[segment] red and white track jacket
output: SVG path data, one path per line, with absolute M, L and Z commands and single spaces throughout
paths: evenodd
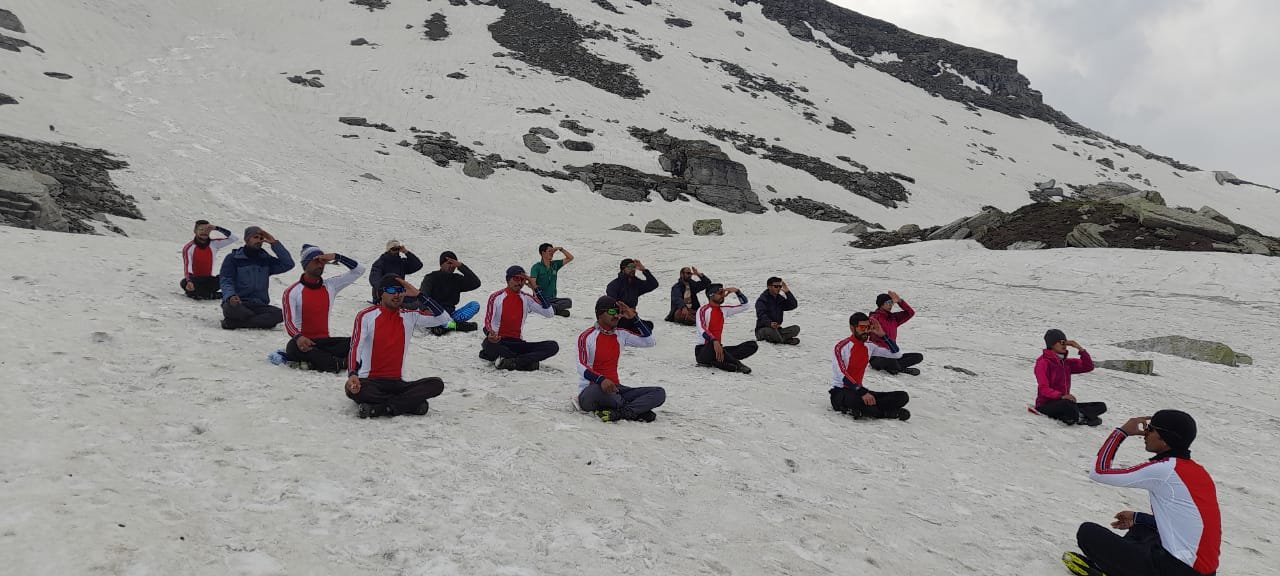
M 517 292 L 504 288 L 493 293 L 489 297 L 483 326 L 485 334 L 497 333 L 504 338 L 522 339 L 522 332 L 525 319 L 529 313 L 536 313 L 549 318 L 554 316 L 555 312 L 546 298 L 538 291 L 531 295 L 522 291 Z
M 354 260 L 338 254 L 336 261 L 348 267 L 349 271 L 337 276 L 322 280 L 321 287 L 309 287 L 300 280 L 287 287 L 282 295 L 284 326 L 291 339 L 300 335 L 312 339 L 329 337 L 329 315 L 336 297 L 339 292 L 359 279 L 365 273 L 365 268 Z
M 185 244 L 180 251 L 182 255 L 184 272 L 183 279 L 188 279 L 193 276 L 215 276 L 213 271 L 217 251 L 233 244 L 239 240 L 236 235 L 223 228 L 216 228 L 226 237 L 222 239 L 211 239 L 208 245 L 203 247 L 197 245 L 193 239 Z
M 402 378 L 402 366 L 414 329 L 418 327 L 430 328 L 447 324 L 452 319 L 446 314 L 432 315 L 429 310 L 394 310 L 379 305 L 368 307 L 357 314 L 354 323 L 351 348 L 348 360 L 349 374 L 364 378 L 388 379 L 397 380 Z
M 712 340 L 721 341 L 725 318 L 732 316 L 749 309 L 747 298 L 739 291 L 734 294 L 739 300 L 738 304 L 729 304 L 727 298 L 724 304 L 717 306 L 709 302 L 700 307 L 696 315 L 696 321 L 698 333 L 696 344 L 710 344 Z
M 606 332 L 598 324 L 594 324 L 579 335 L 577 342 L 578 350 L 577 372 L 579 376 L 578 383 L 579 392 L 593 383 L 599 384 L 606 378 L 616 383 L 620 383 L 617 371 L 621 350 L 626 346 L 646 348 L 656 346 L 656 339 L 646 324 L 641 322 L 636 322 L 637 333 L 622 328 Z

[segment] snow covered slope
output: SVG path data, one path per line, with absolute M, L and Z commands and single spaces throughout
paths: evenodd
M 1218 186 L 1211 173 L 1182 171 L 1109 146 L 1100 150 L 1039 120 L 1017 119 L 936 97 L 867 65 L 853 68 L 762 16 L 758 3 L 614 1 L 622 16 L 587 0 L 552 0 L 583 24 L 610 24 L 621 41 L 590 40 L 590 50 L 629 66 L 649 94 L 630 100 L 508 57 L 487 29 L 503 15 L 497 6 L 402 0 L 373 11 L 338 0 L 57 2 L 18 0 L 6 4 L 26 25 L 21 37 L 45 51 L 0 52 L 0 83 L 20 104 L 0 106 L 0 132 L 109 149 L 131 164 L 113 176 L 149 219 L 114 220 L 131 238 L 70 235 L 0 228 L 0 307 L 7 401 L 0 405 L 0 572 L 18 574 L 1018 574 L 1057 574 L 1077 523 L 1145 505 L 1141 493 L 1093 486 L 1084 475 L 1106 430 L 1065 428 L 1027 415 L 1022 406 L 1033 399 L 1032 363 L 1045 327 L 1061 327 L 1103 359 L 1135 357 L 1107 343 L 1175 333 L 1221 340 L 1255 357 L 1252 367 L 1224 368 L 1155 355 L 1158 378 L 1099 371 L 1075 381 L 1080 397 L 1110 402 L 1107 426 L 1164 407 L 1188 409 L 1202 424 L 1195 454 L 1217 478 L 1225 525 L 1222 574 L 1267 574 L 1280 558 L 1272 532 L 1280 521 L 1274 448 L 1280 439 L 1275 364 L 1264 346 L 1280 338 L 1276 262 L 1255 256 L 1086 250 L 992 253 L 971 242 L 941 242 L 869 252 L 851 250 L 823 224 L 783 213 L 731 214 L 699 202 L 609 201 L 584 185 L 506 169 L 480 181 L 395 143 L 414 139 L 409 127 L 453 134 L 461 144 L 548 171 L 603 161 L 661 174 L 656 155 L 626 132 L 631 125 L 711 141 L 698 125 L 735 130 L 854 171 L 837 156 L 914 178 L 908 201 L 892 209 L 722 142 L 727 155 L 746 166 L 761 201 L 803 195 L 884 224 L 945 222 L 989 204 L 1008 209 L 1024 204 L 1034 181 L 1089 183 L 1138 171 L 1173 204 L 1211 205 L 1241 223 L 1276 235 L 1277 194 L 1257 186 Z M 416 338 L 406 373 L 442 376 L 447 387 L 427 418 L 357 421 L 338 378 L 269 366 L 263 356 L 284 343 L 284 333 L 217 330 L 218 309 L 176 295 L 178 248 L 201 216 L 233 229 L 261 224 L 296 252 L 303 241 L 368 261 L 394 236 L 426 258 L 452 248 L 494 289 L 507 264 L 531 264 L 538 241 L 562 243 L 579 257 L 561 276 L 562 290 L 582 306 L 600 293 L 622 257 L 640 257 L 668 284 L 681 264 L 692 264 L 755 297 L 771 273 L 785 277 L 801 299 L 802 346 L 761 350 L 747 379 L 693 368 L 691 330 L 658 323 L 659 346 L 623 357 L 624 381 L 666 386 L 670 397 L 655 425 L 604 425 L 567 409 L 573 386 L 572 340 L 588 319 L 531 320 L 530 337 L 560 340 L 563 351 L 536 374 L 501 374 L 478 360 L 475 335 Z M 911 391 L 911 422 L 853 422 L 829 411 L 830 345 L 847 333 L 846 318 L 892 287 L 920 310 L 901 340 L 926 354 L 925 374 L 914 379 L 871 376 L 870 387 Z M 744 92 L 722 66 L 710 57 L 809 91 L 780 91 L 813 103 L 792 105 L 771 91 Z M 521 140 L 532 126 L 595 143 L 595 151 L 532 153 Z M 606 230 L 660 217 L 683 233 L 672 239 Z M 344 334 L 366 291 L 357 287 L 339 296 L 331 326 Z M 724 218 L 724 238 L 689 237 L 693 219 Z M 448 38 L 427 41 L 422 24 L 436 12 L 447 15 Z M 641 300 L 641 314 L 657 319 L 665 304 L 660 291 Z M 395 133 L 339 124 L 342 115 L 394 126 Z M 626 47 L 629 37 L 664 56 L 648 62 Z M 580 138 L 558 124 L 566 116 L 596 131 Z M 748 340 L 750 319 L 735 319 L 729 332 Z M 826 129 L 834 116 L 857 128 L 852 135 Z M 321 89 L 290 83 L 293 75 L 320 78 Z M 274 278 L 273 299 L 295 275 Z M 975 378 L 944 369 L 943 364 L 973 369 Z M 518 112 L 546 106 L 554 115 Z M 1128 445 L 1125 461 L 1144 457 Z

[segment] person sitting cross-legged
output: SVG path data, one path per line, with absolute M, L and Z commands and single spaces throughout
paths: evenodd
M 665 317 L 666 321 L 689 326 L 696 326 L 695 314 L 701 306 L 698 295 L 706 289 L 712 282 L 711 278 L 700 272 L 695 266 L 681 268 L 678 281 L 672 286 L 670 299 L 671 307 L 669 314 Z
M 757 317 L 756 330 L 756 339 L 778 344 L 798 345 L 800 341 L 798 337 L 801 329 L 798 325 L 784 326 L 784 313 L 798 308 L 798 302 L 784 280 L 778 277 L 770 277 L 767 281 L 767 287 L 756 300 L 755 308 Z
M 596 323 L 578 336 L 578 394 L 575 403 L 583 410 L 595 413 L 602 421 L 609 422 L 628 420 L 651 422 L 657 417 L 652 410 L 665 402 L 665 390 L 660 387 L 630 387 L 619 384 L 618 367 L 621 350 L 625 347 L 654 347 L 656 340 L 646 323 L 634 323 L 635 332 L 617 327 L 620 318 L 636 319 L 636 312 L 625 303 L 609 296 L 601 296 L 595 304 Z
M 870 357 L 865 343 L 872 334 L 884 336 L 884 332 L 877 322 L 861 312 L 849 316 L 851 336 L 840 341 L 834 346 L 832 363 L 833 375 L 829 392 L 832 409 L 860 418 L 866 416 L 874 418 L 908 420 L 911 413 L 904 407 L 909 401 L 909 395 L 906 391 L 884 392 L 874 392 L 863 386 L 863 379 Z
M 469 292 L 481 287 L 481 280 L 467 265 L 457 259 L 456 253 L 444 250 L 439 257 L 440 268 L 425 275 L 419 287 L 421 294 L 419 301 L 408 307 L 416 308 L 424 298 L 433 300 L 445 309 L 455 321 L 457 332 L 470 332 L 478 329 L 478 324 L 470 321 L 479 310 L 479 303 L 473 300 L 459 307 L 462 292 Z M 432 333 L 438 336 L 446 334 L 448 330 L 445 326 L 430 329 Z
M 554 317 L 554 310 L 538 289 L 535 280 L 527 275 L 521 266 L 510 266 L 506 272 L 506 287 L 490 295 L 488 302 L 483 328 L 486 337 L 481 343 L 480 359 L 492 362 L 496 360 L 496 367 L 505 370 L 535 371 L 540 367 L 540 362 L 554 356 L 560 349 L 555 341 L 528 342 L 523 339 L 523 325 L 528 314 L 535 313 L 548 318 Z M 521 291 L 526 286 L 533 290 L 532 294 Z
M 1072 392 L 1071 375 L 1090 372 L 1095 368 L 1089 353 L 1075 341 L 1067 339 L 1065 333 L 1057 329 L 1050 329 L 1044 335 L 1045 349 L 1036 362 L 1034 370 L 1037 382 L 1036 412 L 1071 425 L 1080 424 L 1096 427 L 1102 423 L 1100 416 L 1108 410 L 1104 402 L 1078 402 Z M 1069 347 L 1078 350 L 1080 358 L 1069 358 Z
M 444 381 L 436 376 L 407 382 L 402 376 L 403 363 L 415 328 L 442 326 L 453 321 L 442 311 L 434 315 L 432 309 L 406 310 L 401 308 L 405 297 L 413 298 L 418 296 L 418 290 L 402 278 L 388 273 L 377 285 L 381 293 L 380 303 L 358 312 L 354 322 L 351 351 L 347 363 L 349 375 L 345 388 L 347 396 L 359 405 L 358 415 L 362 418 L 408 414 L 425 415 L 429 409 L 429 399 L 440 395 L 444 387 Z
M 897 342 L 899 327 L 915 316 L 915 310 L 893 290 L 877 296 L 875 309 L 868 316 L 875 320 L 885 334 L 881 335 L 873 334 L 867 342 L 871 357 L 870 366 L 874 369 L 896 375 L 900 373 L 917 376 L 921 373 L 915 366 L 924 360 L 923 354 L 914 352 L 909 353 L 901 351 Z M 897 312 L 891 311 L 896 305 L 902 309 Z
M 748 341 L 736 346 L 723 346 L 722 339 L 725 319 L 748 309 L 746 305 L 749 300 L 736 288 L 726 288 L 721 284 L 713 283 L 705 290 L 709 301 L 699 309 L 696 317 L 698 332 L 695 348 L 695 360 L 699 366 L 716 367 L 726 371 L 750 374 L 752 370 L 741 361 L 758 352 L 758 344 L 754 341 Z M 730 293 L 735 296 L 737 303 L 728 305 L 725 300 Z
M 221 323 L 222 328 L 230 330 L 247 328 L 264 329 L 273 328 L 284 320 L 282 310 L 270 304 L 269 277 L 289 271 L 296 265 L 287 249 L 270 234 L 258 226 L 249 226 L 244 233 L 244 246 L 234 250 L 223 260 L 220 270 L 219 280 L 224 318 Z M 263 243 L 270 244 L 274 256 L 262 248 Z
M 300 256 L 304 271 L 299 280 L 285 289 L 282 297 L 285 330 L 291 338 L 284 349 L 270 354 L 267 358 L 274 364 L 292 363 L 311 370 L 330 372 L 345 371 L 350 349 L 350 337 L 330 337 L 329 328 L 330 315 L 337 294 L 360 278 L 365 272 L 364 267 L 351 258 L 335 253 L 327 253 L 315 246 L 304 243 Z M 327 279 L 323 277 L 326 265 L 336 262 L 349 268 L 346 273 Z

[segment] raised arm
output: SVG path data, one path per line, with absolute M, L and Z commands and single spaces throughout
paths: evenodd
M 271 244 L 272 250 L 276 257 L 269 267 L 269 275 L 277 275 L 286 272 L 294 268 L 295 264 L 289 251 L 285 248 L 281 242 L 277 241 Z
M 1174 473 L 1172 460 L 1161 460 L 1151 461 L 1129 468 L 1114 468 L 1112 464 L 1120 445 L 1128 436 L 1124 430 L 1117 428 L 1108 437 L 1098 452 L 1094 467 L 1090 470 L 1089 477 L 1094 481 L 1113 486 L 1143 488 L 1149 490 L 1155 490 L 1167 484 L 1170 475 Z
M 424 264 L 415 254 L 406 250 L 404 253 L 406 257 L 406 261 L 404 266 L 405 276 L 418 272 L 423 268 Z
M 347 267 L 349 271 L 330 279 L 325 282 L 333 289 L 335 294 L 349 286 L 361 277 L 366 270 L 355 260 L 340 254 L 334 254 L 335 261 Z
M 1067 360 L 1068 365 L 1071 373 L 1075 374 L 1091 372 L 1095 367 L 1090 355 L 1086 349 L 1078 348 L 1080 357 Z
M 892 318 L 899 324 L 905 323 L 915 316 L 915 311 L 905 300 L 899 299 L 898 304 L 902 310 L 900 310 L 891 314 Z
M 648 269 L 642 271 L 644 280 L 639 289 L 639 294 L 642 295 L 652 291 L 658 288 L 660 284 L 656 277 L 655 278 Z
M 730 305 L 727 300 L 721 307 L 724 316 L 727 317 L 743 312 L 749 308 L 747 305 L 749 301 L 747 297 L 738 289 L 735 294 L 740 303 L 734 305 Z
M 798 302 L 796 298 L 792 292 L 788 290 L 785 294 L 786 294 L 786 299 L 782 306 L 782 311 L 790 311 L 796 309 L 798 306 Z
M 558 248 L 558 249 L 564 256 L 562 267 L 569 264 L 574 260 L 574 255 L 564 248 L 562 247 Z
M 240 239 L 231 231 L 218 226 L 214 228 L 225 237 L 217 240 L 212 240 L 210 243 L 210 247 L 215 250 L 219 250 L 233 244 Z
M 477 289 L 481 286 L 481 280 L 471 269 L 464 264 L 459 264 L 458 270 L 461 272 L 464 277 L 459 288 L 460 292 L 465 292 Z

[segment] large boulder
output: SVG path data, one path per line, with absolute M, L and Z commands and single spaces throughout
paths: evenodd
M 1140 190 L 1126 183 L 1108 181 L 1097 184 L 1086 186 L 1077 191 L 1076 196 L 1083 199 L 1094 200 L 1107 200 L 1139 192 Z
M 1272 252 L 1265 239 L 1259 236 L 1248 234 L 1240 236 L 1236 242 L 1246 253 L 1261 255 L 1270 255 Z
M 1115 346 L 1132 350 L 1158 353 L 1172 355 L 1198 361 L 1231 366 L 1237 366 L 1240 362 L 1239 355 L 1227 345 L 1219 342 L 1194 339 L 1183 336 L 1175 335 L 1116 343 Z
M 522 138 L 524 145 L 532 152 L 540 154 L 545 154 L 550 151 L 550 146 L 544 142 L 538 134 L 532 133 L 525 133 Z
M 746 167 L 742 164 L 733 160 L 716 145 L 703 140 L 685 140 L 667 134 L 665 130 L 651 131 L 633 126 L 630 130 L 631 135 L 652 149 L 660 152 L 659 163 L 663 170 L 684 182 L 688 193 L 699 201 L 733 213 L 762 213 L 766 211 L 750 184 Z
M 1109 246 L 1106 240 L 1102 237 L 1102 233 L 1109 230 L 1109 227 L 1087 222 L 1079 224 L 1066 236 L 1065 241 L 1068 246 L 1079 248 L 1104 248 Z
M 710 235 L 723 236 L 722 219 L 700 219 L 693 222 L 693 232 L 695 236 L 706 236 Z
M 618 231 L 634 232 L 638 233 L 642 231 L 640 228 L 634 224 L 627 223 L 611 229 L 611 230 Z
M 0 165 L 0 218 L 21 227 L 66 232 L 70 230 L 70 225 L 54 198 L 63 192 L 57 180 L 45 174 L 31 170 L 14 170 Z
M 647 223 L 644 229 L 645 233 L 653 234 L 668 235 L 679 234 L 677 232 L 660 219 L 656 219 Z
M 494 168 L 484 161 L 473 157 L 468 159 L 464 165 L 463 170 L 464 175 L 474 178 L 485 179 L 495 172 Z
M 1225 242 L 1230 242 L 1239 237 L 1235 227 L 1195 213 L 1171 208 L 1133 197 L 1115 198 L 1111 201 L 1124 205 L 1126 214 L 1136 218 L 1142 226 L 1153 229 L 1168 228 L 1194 233 Z
M 1125 372 L 1143 375 L 1153 375 L 1153 360 L 1102 360 L 1095 363 L 1098 368 Z
M 959 219 L 939 228 L 928 235 L 927 240 L 962 239 L 983 234 L 988 230 L 1002 224 L 1008 215 L 999 209 L 985 205 L 979 213 L 973 216 Z

